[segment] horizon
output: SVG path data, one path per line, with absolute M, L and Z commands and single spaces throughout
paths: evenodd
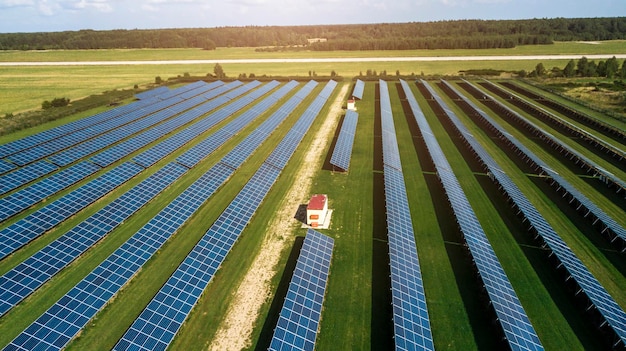
M 272 27 L 344 25 L 395 23 L 420 23 L 471 20 L 518 20 L 568 18 L 605 18 L 622 17 L 626 15 L 626 7 L 621 0 L 597 0 L 591 8 L 587 2 L 559 0 L 547 2 L 536 0 L 396 0 L 392 4 L 379 0 L 362 0 L 346 5 L 337 0 L 222 0 L 143 0 L 128 2 L 117 0 L 0 0 L 0 33 L 36 33 L 90 30 L 98 31 L 238 27 Z

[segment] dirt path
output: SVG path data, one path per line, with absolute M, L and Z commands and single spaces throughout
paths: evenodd
M 345 83 L 331 106 L 329 114 L 318 131 L 304 158 L 306 160 L 314 160 L 314 164 L 309 163 L 301 165 L 296 176 L 297 181 L 290 188 L 274 218 L 268 225 L 268 229 L 260 251 L 234 295 L 234 299 L 208 350 L 220 351 L 225 350 L 240 350 L 251 345 L 251 335 L 261 307 L 271 296 L 270 283 L 277 271 L 276 266 L 285 247 L 293 242 L 293 231 L 299 224 L 293 217 L 296 210 L 301 203 L 305 203 L 309 194 L 315 172 L 322 167 L 323 158 L 321 156 L 326 149 L 335 128 L 342 113 L 343 100 L 350 85 Z

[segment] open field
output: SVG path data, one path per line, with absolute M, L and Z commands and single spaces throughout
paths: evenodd
M 359 121 L 350 169 L 347 173 L 332 172 L 328 163 L 337 133 L 334 128 L 325 136 L 316 135 L 316 125 L 322 124 L 334 107 L 327 104 L 265 200 L 209 285 L 172 343 L 172 349 L 203 350 L 211 345 L 235 299 L 234 292 L 260 252 L 268 231 L 296 179 L 297 170 L 312 164 L 324 165 L 312 170 L 311 189 L 303 197 L 316 193 L 327 193 L 334 212 L 330 230 L 319 230 L 334 238 L 336 243 L 317 345 L 318 350 L 345 349 L 387 349 L 393 345 L 387 239 L 386 232 L 380 120 L 375 82 L 367 82 L 363 100 L 358 102 Z M 395 81 L 389 79 L 389 89 L 401 157 L 435 345 L 438 350 L 496 350 L 500 348 L 498 333 L 486 308 L 484 295 L 441 187 L 414 119 Z M 553 269 L 544 249 L 540 248 L 502 196 L 449 125 L 435 113 L 417 85 L 411 83 L 411 88 L 456 175 L 546 350 L 605 350 L 600 336 Z M 321 89 L 321 83 L 304 102 L 239 169 L 143 267 L 131 281 L 85 328 L 69 346 L 69 350 L 110 349 L 195 244 L 259 166 Z M 466 115 L 433 81 L 432 85 L 552 226 L 614 298 L 622 309 L 626 309 L 626 266 L 623 255 L 551 189 L 474 118 Z M 0 318 L 0 347 L 5 345 L 79 281 L 170 201 L 249 134 L 294 92 L 292 92 L 152 201 L 24 301 Z M 617 220 L 622 227 L 626 226 L 624 203 L 608 195 L 599 182 L 588 181 L 588 177 L 521 130 L 482 105 L 481 101 L 471 98 L 510 132 Z M 89 207 L 0 262 L 0 275 L 5 273 L 130 188 L 248 109 L 230 117 Z M 296 237 L 305 235 L 295 219 L 288 219 L 276 270 L 271 272 L 271 296 L 263 302 L 251 333 L 249 350 L 266 350 L 273 326 L 266 323 L 274 319 L 282 303 L 279 291 L 284 286 Z M 561 135 L 553 133 L 623 179 L 626 167 L 614 164 Z M 79 186 L 73 186 L 0 225 L 1 230 Z M 324 137 L 333 142 L 313 160 L 306 158 L 314 141 Z M 346 102 L 339 92 L 353 86 L 345 80 L 335 90 L 329 101 Z M 34 129 L 1 137 L 0 144 L 34 133 Z M 153 143 L 115 163 L 112 167 L 130 159 Z M 70 118 L 55 123 L 69 122 Z
M 357 103 L 359 119 L 350 169 L 347 173 L 332 172 L 329 160 L 338 132 L 333 126 L 326 136 L 317 135 L 315 126 L 310 130 L 171 344 L 171 349 L 204 350 L 213 345 L 232 304 L 237 304 L 236 291 L 263 249 L 262 243 L 272 235 L 268 228 L 286 210 L 283 206 L 301 168 L 312 167 L 311 187 L 301 198 L 317 193 L 328 193 L 334 214 L 330 230 L 319 230 L 335 239 L 335 248 L 317 343 L 317 350 L 355 349 L 378 350 L 393 347 L 387 236 L 377 82 L 366 82 L 364 98 Z M 351 78 L 369 70 L 386 71 L 394 118 L 435 345 L 438 350 L 501 350 L 502 344 L 476 273 L 418 128 L 394 76 L 397 69 L 401 74 L 454 75 L 465 69 L 533 70 L 538 60 L 481 61 L 325 63 L 230 63 L 222 65 L 228 77 L 251 73 L 273 76 L 297 76 L 308 82 L 310 70 L 325 76 L 333 70 L 344 77 L 329 99 L 344 104 L 347 97 L 338 92 L 352 89 Z M 606 350 L 599 332 L 564 283 L 541 248 L 454 130 L 436 111 L 417 85 L 411 82 L 412 90 L 458 179 L 546 350 Z M 110 349 L 290 128 L 323 87 L 321 83 L 234 174 L 146 264 L 68 346 L 68 350 Z M 623 253 L 606 238 L 500 140 L 473 116 L 467 116 L 433 79 L 431 84 L 527 197 L 624 310 L 626 306 L 626 266 Z M 131 89 L 136 84 L 146 88 L 158 76 L 165 78 L 181 75 L 203 76 L 213 72 L 213 65 L 176 65 L 21 67 L 0 67 L 0 115 L 39 107 L 42 101 L 62 96 L 74 99 L 112 89 Z M 230 151 L 295 92 L 302 84 L 213 153 L 0 319 L 0 348 L 8 343 L 210 167 Z M 183 50 L 134 50 L 22 52 L 0 52 L 0 61 L 83 61 L 221 59 L 262 58 L 442 56 L 585 54 L 626 54 L 625 41 L 599 43 L 561 43 L 504 50 L 316 53 L 312 52 L 256 53 L 253 49 Z M 524 129 L 486 107 L 462 88 L 460 81 L 449 81 L 611 216 L 626 228 L 626 199 L 586 173 Z M 299 239 L 305 232 L 289 215 L 280 238 L 282 250 L 273 260 L 279 263 L 266 273 L 271 277 L 268 297 L 263 301 L 253 325 L 247 350 L 266 350 L 282 300 Z M 83 210 L 0 262 L 1 276 L 162 167 L 249 109 L 245 108 Z M 626 180 L 626 161 L 615 162 L 565 135 L 543 121 L 511 107 L 622 180 Z M 0 136 L 0 145 L 110 108 L 100 108 L 12 134 Z M 624 130 L 625 124 L 525 83 L 513 82 Z M 100 172 L 0 224 L 1 230 L 95 178 Z M 328 103 L 316 119 L 316 127 L 329 118 L 329 112 L 343 107 Z M 313 154 L 310 148 L 322 137 L 330 141 L 325 149 Z M 155 141 L 110 166 L 115 167 L 157 143 Z M 618 149 L 625 150 L 623 142 L 597 135 Z M 568 60 L 553 60 L 543 65 L 564 67 Z M 596 133 L 566 116 L 558 115 L 590 132 Z
M 473 50 L 442 50 L 347 52 L 285 52 L 271 53 L 255 52 L 253 48 L 219 48 L 213 52 L 196 49 L 144 50 L 42 51 L 0 51 L 0 62 L 141 61 L 270 59 L 285 58 L 340 58 L 482 56 L 574 55 L 616 54 L 626 54 L 626 46 L 623 41 L 609 41 L 596 44 L 566 42 L 539 46 L 522 46 L 511 49 Z M 130 89 L 136 84 L 142 87 L 153 82 L 157 75 L 165 79 L 188 73 L 194 76 L 204 76 L 208 73 L 213 73 L 213 64 L 173 64 L 175 65 L 36 67 L 0 67 L 0 115 L 39 108 L 44 100 L 50 100 L 57 97 L 66 97 L 72 100 L 114 89 Z M 371 62 L 357 63 L 353 62 L 297 63 L 230 63 L 222 65 L 229 78 L 252 73 L 259 75 L 308 77 L 310 71 L 323 75 L 329 75 L 333 70 L 342 76 L 350 78 L 365 72 L 369 69 L 394 75 L 399 70 L 401 74 L 456 75 L 462 70 L 477 69 L 492 69 L 510 71 L 533 70 L 538 62 L 532 60 L 488 61 L 477 62 Z M 567 59 L 543 62 L 546 67 L 565 67 Z

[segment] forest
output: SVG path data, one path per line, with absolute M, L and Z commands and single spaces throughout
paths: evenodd
M 463 20 L 428 22 L 366 24 L 350 25 L 217 27 L 213 28 L 112 30 L 103 31 L 91 30 L 27 33 L 0 33 L 0 50 L 98 49 L 151 48 L 196 48 L 211 50 L 217 47 L 255 47 L 261 50 L 307 49 L 321 51 L 344 50 L 402 50 L 425 49 L 473 49 L 510 48 L 520 45 L 550 44 L 556 41 L 588 41 L 626 39 L 626 17 L 606 18 L 568 18 L 509 20 Z M 323 38 L 324 41 L 310 43 L 308 39 Z

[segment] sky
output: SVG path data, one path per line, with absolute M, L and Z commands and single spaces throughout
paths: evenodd
M 403 0 L 176 0 L 0 0 L 0 33 L 27 32 L 44 32 L 89 29 L 99 30 L 124 29 L 183 28 L 236 26 L 301 25 L 420 22 L 466 19 L 508 19 L 600 17 L 626 16 L 626 0 Z

